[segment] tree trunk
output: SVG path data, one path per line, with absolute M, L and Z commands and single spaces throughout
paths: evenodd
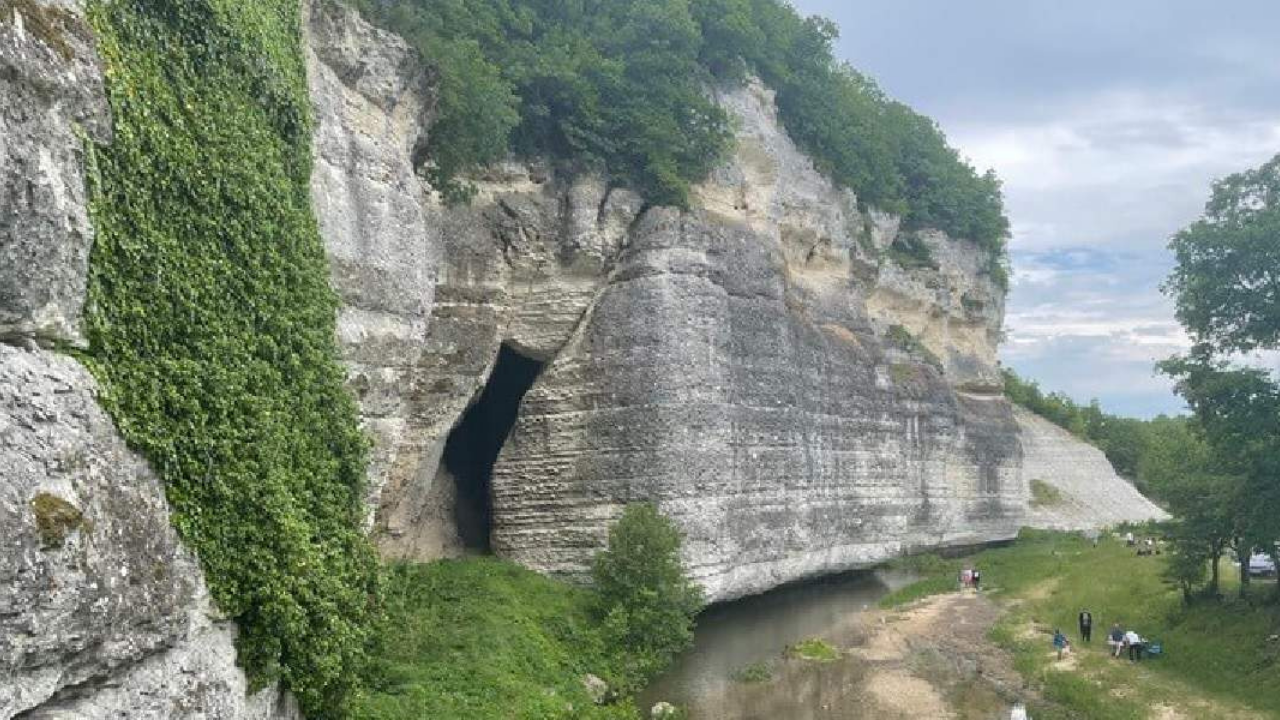
M 1240 564 L 1240 575 L 1239 598 L 1244 599 L 1247 597 L 1251 579 L 1249 572 L 1249 563 L 1251 556 L 1251 551 L 1247 550 L 1237 550 L 1237 557 Z
M 1209 596 L 1216 599 L 1219 595 L 1220 579 L 1220 565 L 1221 548 L 1216 548 L 1213 553 L 1211 564 L 1211 577 L 1208 592 Z

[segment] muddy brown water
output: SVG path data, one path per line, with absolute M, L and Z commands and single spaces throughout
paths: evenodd
M 851 656 L 825 663 L 790 660 L 783 657 L 788 646 L 816 636 L 840 648 L 860 644 L 858 616 L 876 605 L 885 595 L 918 579 L 913 574 L 893 571 L 874 571 L 843 575 L 777 589 L 769 593 L 711 607 L 698 617 L 694 646 L 637 698 L 644 715 L 655 702 L 666 701 L 686 709 L 691 720 L 852 720 L 869 716 L 861 710 L 861 682 L 867 670 L 865 662 Z M 734 677 L 745 668 L 759 662 L 769 667 L 769 680 L 748 683 Z

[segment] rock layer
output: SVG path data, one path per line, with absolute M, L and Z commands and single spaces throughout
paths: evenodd
M 1030 503 L 1026 524 L 1037 529 L 1072 530 L 1102 528 L 1125 522 L 1168 519 L 1169 515 L 1138 492 L 1131 483 L 1118 476 L 1104 454 L 1094 446 L 1084 443 L 1064 429 L 1022 408 L 1015 408 L 1025 460 L 1022 468 L 1023 482 L 1029 486 L 1040 481 L 1058 492 L 1056 497 L 1048 501 Z
M 0 339 L 26 336 L 48 341 L 80 342 L 79 323 L 83 303 L 92 231 L 87 214 L 84 180 L 86 140 L 102 142 L 110 137 L 110 119 L 102 83 L 102 67 L 78 2 L 0 0 L 0 267 L 7 269 L 0 276 Z
M 475 178 L 478 194 L 468 207 L 442 207 L 415 171 L 414 162 L 430 128 L 433 73 L 416 67 L 409 47 L 328 0 L 315 0 L 306 29 L 317 137 L 313 196 L 344 304 L 340 334 L 366 422 L 374 437 L 374 532 L 385 555 L 426 560 L 459 553 L 455 478 L 440 462 L 447 438 L 489 378 L 501 344 L 548 365 L 528 394 L 491 478 L 493 549 L 542 571 L 578 578 L 626 502 L 655 501 L 686 532 L 686 561 L 713 600 L 729 598 L 814 575 L 870 565 L 909 550 L 1010 538 L 1028 518 L 1028 488 L 1018 422 L 1001 394 L 996 351 L 1003 318 L 1004 291 L 988 273 L 993 258 L 974 244 L 922 229 L 909 232 L 931 252 L 936 267 L 905 269 L 890 259 L 890 245 L 908 232 L 895 217 L 861 208 L 854 194 L 837 187 L 791 142 L 777 118 L 772 93 L 757 81 L 716 92 L 738 132 L 733 156 L 696 189 L 690 209 L 652 208 L 582 168 L 511 162 Z

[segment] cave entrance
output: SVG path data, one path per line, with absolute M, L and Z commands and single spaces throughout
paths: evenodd
M 491 476 L 497 457 L 515 422 L 522 398 L 537 378 L 545 364 L 521 354 L 504 342 L 500 348 L 497 360 L 486 385 L 478 398 L 466 411 L 447 439 L 442 459 L 444 467 L 454 479 L 456 491 L 454 518 L 460 542 L 467 551 L 489 552 L 492 514 Z

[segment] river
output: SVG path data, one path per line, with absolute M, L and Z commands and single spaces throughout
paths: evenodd
M 714 606 L 699 616 L 693 647 L 677 659 L 671 669 L 656 680 L 638 697 L 643 713 L 657 701 L 667 701 L 687 709 L 690 720 L 849 720 L 866 717 L 858 709 L 857 687 L 866 670 L 864 662 L 848 657 L 825 663 L 784 659 L 786 647 L 809 638 L 819 637 L 840 648 L 860 643 L 858 616 L 890 592 L 915 580 L 908 572 L 872 571 L 848 574 L 780 588 L 765 594 Z M 770 679 L 758 682 L 744 682 L 734 677 L 745 668 L 763 662 L 769 669 Z

